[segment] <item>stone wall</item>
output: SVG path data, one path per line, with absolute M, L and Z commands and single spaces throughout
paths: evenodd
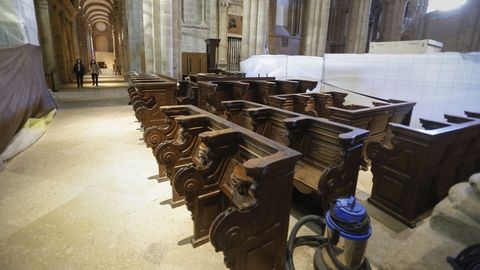
M 423 18 L 423 24 L 422 39 L 433 39 L 441 42 L 444 44 L 443 51 L 456 51 L 461 52 L 480 51 L 480 1 L 470 0 L 463 6 L 457 9 L 450 11 L 437 11 L 426 14 Z

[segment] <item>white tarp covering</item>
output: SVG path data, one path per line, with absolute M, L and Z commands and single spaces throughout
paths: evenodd
M 464 110 L 480 111 L 480 53 L 435 53 L 437 54 L 413 55 L 396 55 L 348 54 L 326 54 L 325 59 L 325 81 L 332 84 L 351 90 L 379 97 L 397 99 L 417 102 L 412 116 L 412 126 L 419 127 L 418 118 L 425 118 L 435 120 L 443 120 L 443 114 L 452 114 L 463 115 Z M 349 94 L 351 103 L 367 103 L 366 99 L 354 94 Z
M 280 79 L 289 78 L 301 78 L 323 81 L 342 88 L 386 99 L 397 99 L 417 102 L 412 119 L 412 126 L 419 127 L 418 118 L 426 118 L 436 120 L 443 120 L 443 114 L 452 114 L 463 115 L 464 110 L 480 111 L 480 53 L 441 53 L 421 55 L 359 54 L 327 54 L 323 57 L 258 55 L 241 62 L 241 70 L 249 76 L 253 76 L 269 74 Z M 347 103 L 371 105 L 372 100 L 349 92 Z M 342 91 L 337 88 L 324 85 L 322 91 Z
M 35 14 L 35 10 L 33 0 L 0 0 L 0 47 L 10 47 L 22 45 L 27 43 L 39 46 L 39 43 L 37 31 L 37 26 Z
M 303 79 L 320 81 L 322 77 L 323 57 L 298 56 L 276 55 L 255 55 L 245 60 L 240 63 L 241 71 L 246 73 L 246 76 L 250 77 L 265 76 L 275 77 L 278 79 Z

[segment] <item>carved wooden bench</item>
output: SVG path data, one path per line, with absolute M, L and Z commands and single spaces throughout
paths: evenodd
M 272 106 L 309 115 L 324 117 L 336 122 L 369 130 L 369 135 L 365 143 L 372 141 L 386 142 L 388 130 L 388 123 L 400 123 L 405 125 L 409 125 L 413 109 L 416 103 L 412 102 L 395 100 L 390 99 L 388 103 L 384 102 L 373 102 L 374 107 L 363 106 L 354 104 L 348 105 L 343 104 L 346 94 L 334 92 L 329 92 L 325 93 L 310 93 L 286 95 L 269 96 L 269 104 Z M 364 152 L 361 166 L 365 171 L 368 168 L 369 162 Z M 316 113 L 311 112 L 316 109 Z
M 190 104 L 193 105 L 197 105 L 198 101 L 197 102 L 198 92 L 198 86 L 197 84 L 190 81 L 180 81 L 179 84 L 179 90 L 177 98 L 177 104 L 180 105 L 186 105 Z
M 447 195 L 449 188 L 457 182 L 465 180 L 480 167 L 480 123 L 479 119 L 446 116 L 447 122 L 435 121 L 422 119 L 421 123 L 427 129 L 416 129 L 400 124 L 390 124 L 392 135 L 391 146 L 387 146 L 379 142 L 372 142 L 367 145 L 367 155 L 372 160 L 373 186 L 370 202 L 402 222 L 413 228 L 416 224 L 416 219 L 423 213 Z
M 145 129 L 154 125 L 162 125 L 165 120 L 165 115 L 160 113 L 159 108 L 166 105 L 176 105 L 176 97 L 177 87 L 176 82 L 157 81 L 159 82 L 139 83 L 134 84 L 136 90 L 142 98 L 133 103 L 136 117 Z M 152 100 L 149 102 L 145 102 L 142 100 Z
M 219 122 L 214 119 L 207 117 L 197 110 L 191 110 L 191 107 L 179 107 L 173 106 L 169 107 L 161 107 L 167 115 L 172 111 L 179 111 L 179 109 L 183 109 L 184 116 L 177 115 L 172 119 L 176 124 L 177 128 L 176 132 L 172 138 L 161 143 L 155 148 L 154 155 L 159 165 L 159 174 L 163 173 L 169 178 L 172 185 L 172 183 L 177 171 L 181 168 L 191 164 L 193 151 L 197 147 L 198 135 L 203 132 L 223 129 L 228 128 L 224 121 Z M 174 207 L 181 205 L 185 202 L 184 197 L 179 195 L 173 187 L 172 190 L 172 198 L 171 205 Z
M 248 77 L 244 78 L 239 78 L 235 80 L 231 78 L 226 78 L 218 80 L 202 81 L 197 81 L 198 85 L 198 106 L 203 109 L 215 113 L 219 113 L 223 112 L 223 108 L 220 103 L 221 101 L 232 100 L 245 100 L 263 103 L 267 102 L 267 97 L 270 95 L 283 94 L 302 93 L 309 89 L 315 88 L 317 83 L 316 81 L 301 80 L 277 80 L 273 77 Z
M 270 106 L 283 109 L 289 111 L 295 112 L 312 116 L 317 116 L 317 113 L 315 109 L 315 99 L 309 95 L 303 94 L 285 94 L 283 95 L 276 95 L 267 97 L 268 103 Z
M 185 196 L 187 207 L 192 213 L 194 224 L 194 234 L 192 242 L 195 246 L 208 241 L 209 237 L 216 250 L 224 252 L 226 265 L 232 269 L 279 269 L 283 267 L 286 253 L 286 244 L 294 167 L 300 153 L 258 135 L 224 119 L 191 106 L 189 110 L 200 112 L 200 114 L 189 117 L 176 117 L 179 123 L 184 120 L 194 122 L 202 118 L 212 122 L 221 123 L 228 128 L 199 133 L 197 143 L 192 156 L 192 163 L 177 170 L 174 177 L 173 186 L 180 195 Z
M 368 131 L 319 118 L 310 117 L 268 106 L 245 101 L 228 101 L 222 102 L 226 109 L 227 119 L 245 127 L 266 137 L 298 151 L 304 155 L 297 164 L 294 180 L 294 185 L 301 193 L 314 194 L 321 200 L 322 204 L 316 207 L 324 210 L 329 206 L 329 202 L 336 198 L 355 194 L 361 151 L 364 141 L 368 135 Z
M 161 82 L 165 81 L 157 77 L 159 76 L 151 75 L 150 74 L 147 76 L 127 76 L 129 84 L 127 90 L 130 100 L 129 104 L 136 104 L 139 100 L 144 103 L 150 102 L 150 103 L 155 100 L 152 98 L 148 99 L 148 100 L 141 95 L 137 90 L 135 86 L 136 83 L 152 83 Z M 134 105 L 134 109 L 139 106 Z
M 276 88 L 276 84 L 273 80 L 267 81 L 269 80 L 242 80 L 243 82 L 248 83 L 253 92 L 253 97 L 252 101 L 258 103 L 267 104 L 268 100 L 267 99 L 268 96 L 275 94 Z
M 308 89 L 309 90 L 311 91 L 317 87 L 318 81 L 307 80 L 293 79 L 289 81 L 294 81 L 298 82 L 297 91 L 297 93 L 306 93 Z

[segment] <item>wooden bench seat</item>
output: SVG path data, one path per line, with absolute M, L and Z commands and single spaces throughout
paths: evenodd
M 136 83 L 135 86 L 136 90 L 140 93 L 141 96 L 148 100 L 148 99 L 153 98 L 154 102 L 151 105 L 143 104 L 135 108 L 135 116 L 145 129 L 151 126 L 156 125 L 163 125 L 166 116 L 160 112 L 159 108 L 162 106 L 171 105 L 176 105 L 176 95 L 177 87 L 176 82 L 169 82 L 161 81 L 163 82 L 147 83 Z
M 210 239 L 216 250 L 224 252 L 226 266 L 232 269 L 279 269 L 283 267 L 285 259 L 293 175 L 295 163 L 300 158 L 300 153 L 261 136 L 222 118 L 189 105 L 183 105 L 187 110 L 198 113 L 190 116 L 179 116 L 175 118 L 184 134 L 188 127 L 196 127 L 198 123 L 218 123 L 220 129 L 198 133 L 190 164 L 176 169 L 173 181 L 173 186 L 180 196 L 184 196 L 194 222 L 194 234 L 191 242 L 196 246 Z M 183 106 L 171 106 L 177 108 Z
M 173 121 L 177 123 L 178 128 L 174 137 L 159 144 L 153 152 L 159 166 L 159 172 L 164 171 L 166 176 L 170 179 L 172 185 L 175 178 L 176 172 L 181 168 L 191 164 L 193 151 L 197 147 L 198 139 L 198 135 L 203 132 L 210 131 L 219 130 L 228 128 L 224 121 L 219 122 L 215 119 L 209 118 L 198 112 L 191 110 L 187 106 L 187 115 L 181 116 L 176 116 Z M 171 205 L 174 207 L 181 205 L 185 202 L 184 197 L 179 195 L 173 187 L 172 190 L 172 198 Z M 178 109 L 174 107 L 170 107 L 168 108 L 161 108 L 167 111 Z
M 269 97 L 269 105 L 280 108 L 308 115 L 315 116 L 324 117 L 333 121 L 347 125 L 369 130 L 369 135 L 365 143 L 372 141 L 384 142 L 388 143 L 387 137 L 388 129 L 388 123 L 400 123 L 405 125 L 409 125 L 413 109 L 415 102 L 402 101 L 390 99 L 389 102 L 373 102 L 373 107 L 354 104 L 347 105 L 340 103 L 345 101 L 346 93 L 327 92 L 325 93 L 309 93 L 289 95 L 279 95 Z M 363 151 L 362 158 L 362 169 L 367 170 L 369 165 L 369 161 Z M 316 112 L 311 111 L 316 110 Z
M 416 226 L 416 219 L 423 213 L 446 196 L 450 187 L 456 183 L 465 180 L 480 167 L 480 123 L 479 119 L 465 118 L 461 121 L 458 120 L 464 117 L 452 117 L 447 115 L 446 118 L 451 121 L 446 123 L 422 119 L 422 123 L 427 129 L 416 129 L 404 125 L 391 123 L 392 143 L 388 146 L 379 142 L 372 142 L 367 145 L 367 155 L 372 160 L 373 186 L 370 202 L 407 225 L 412 227 Z
M 221 101 L 232 100 L 244 100 L 262 103 L 268 102 L 267 98 L 269 95 L 286 94 L 303 93 L 309 89 L 316 88 L 317 81 L 299 80 L 277 80 L 273 77 L 247 77 L 237 79 L 227 78 L 216 80 L 211 80 L 197 81 L 198 87 L 198 106 L 203 109 L 213 113 L 220 113 L 224 111 L 221 105 Z
M 340 124 L 320 118 L 310 117 L 268 106 L 245 101 L 226 101 L 222 103 L 226 109 L 227 119 L 302 153 L 302 158 L 297 164 L 294 179 L 294 186 L 303 193 L 309 194 L 313 193 L 321 200 L 322 204 L 317 206 L 318 209 L 326 209 L 330 201 L 341 196 L 353 195 L 355 192 L 360 160 L 360 156 L 364 141 L 368 135 L 368 131 L 361 129 Z
M 318 116 L 315 107 L 315 99 L 311 96 L 304 94 L 286 94 L 282 95 L 276 95 L 267 97 L 268 103 L 270 106 L 283 109 L 289 111 L 291 111 L 312 116 Z

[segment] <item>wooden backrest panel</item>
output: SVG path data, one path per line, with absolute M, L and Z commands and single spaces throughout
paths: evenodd
M 228 101 L 223 103 L 226 109 L 228 118 L 268 138 L 290 147 L 302 153 L 301 161 L 312 168 L 308 170 L 317 172 L 313 175 L 302 171 L 302 167 L 298 167 L 295 176 L 296 181 L 307 183 L 309 188 L 325 197 L 332 194 L 332 198 L 325 198 L 329 200 L 340 195 L 354 194 L 360 159 L 360 151 L 363 146 L 363 142 L 368 135 L 367 131 L 333 122 L 320 118 L 311 117 L 263 105 L 245 101 Z M 334 177 L 334 182 L 339 184 L 334 187 L 341 192 L 330 191 L 322 188 L 323 174 L 327 175 L 329 170 L 340 172 Z M 330 179 L 326 175 L 325 179 Z
M 422 125 L 426 126 L 427 130 L 415 129 L 399 124 L 390 124 L 392 135 L 392 147 L 387 147 L 377 142 L 370 143 L 367 147 L 368 157 L 372 159 L 372 170 L 374 177 L 374 183 L 370 201 L 409 226 L 414 226 L 416 217 L 437 202 L 446 196 L 450 187 L 459 181 L 465 180 L 468 176 L 474 172 L 476 164 L 479 164 L 480 154 L 480 121 L 471 119 L 458 121 L 461 117 L 448 117 L 455 120 L 450 123 L 446 123 L 422 119 Z

